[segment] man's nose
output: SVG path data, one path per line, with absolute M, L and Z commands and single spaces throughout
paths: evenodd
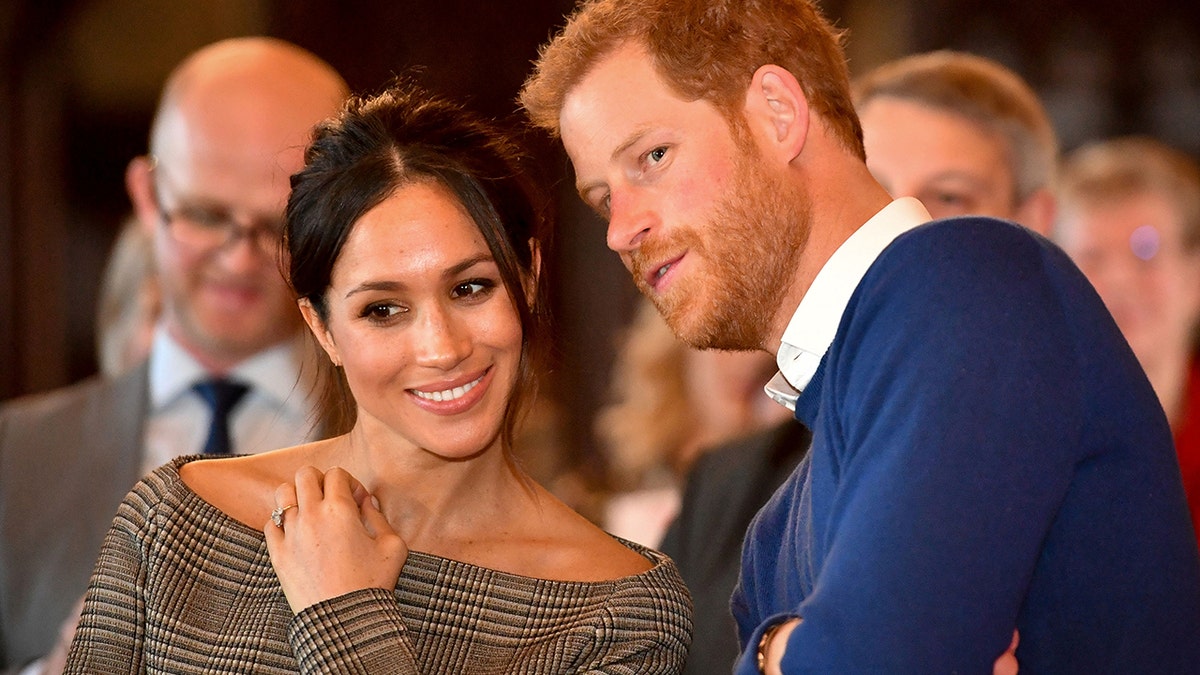
M 619 195 L 614 192 L 610 197 L 610 211 L 607 232 L 607 244 L 610 249 L 619 253 L 629 253 L 639 248 L 646 237 L 658 224 L 658 217 L 646 196 L 633 191 L 628 191 Z

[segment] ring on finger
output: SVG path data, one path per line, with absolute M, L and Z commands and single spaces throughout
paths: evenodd
M 271 513 L 271 520 L 274 525 L 282 529 L 283 527 L 283 515 L 286 510 L 293 508 L 298 508 L 297 503 L 275 508 Z

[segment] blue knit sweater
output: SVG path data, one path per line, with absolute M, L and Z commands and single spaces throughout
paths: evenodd
M 784 673 L 988 673 L 1018 627 L 1020 673 L 1200 673 L 1200 563 L 1166 419 L 1144 374 L 1092 287 L 1059 249 L 1026 230 L 992 219 L 966 218 L 932 222 L 900 236 L 875 260 L 850 300 L 835 337 L 816 374 L 799 399 L 796 416 L 814 431 L 811 454 L 757 516 L 745 541 L 741 581 L 732 601 L 744 650 L 737 673 L 757 673 L 753 657 L 763 628 L 792 616 L 804 617 L 788 641 Z

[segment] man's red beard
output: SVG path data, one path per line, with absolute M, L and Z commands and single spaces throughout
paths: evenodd
M 726 193 L 719 199 L 709 220 L 698 228 L 686 227 L 667 240 L 657 239 L 644 243 L 626 262 L 640 291 L 649 298 L 679 338 L 692 347 L 706 349 L 747 350 L 764 348 L 781 299 L 790 287 L 811 229 L 811 208 L 807 195 L 780 177 L 763 170 L 757 152 L 741 152 L 734 165 L 735 174 Z M 689 276 L 674 281 L 666 292 L 659 295 L 646 281 L 649 265 L 686 251 Z

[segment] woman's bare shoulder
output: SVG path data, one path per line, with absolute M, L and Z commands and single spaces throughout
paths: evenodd
M 555 498 L 546 504 L 542 525 L 554 535 L 544 538 L 532 533 L 532 544 L 544 551 L 543 562 L 553 574 L 544 577 L 576 581 L 607 581 L 640 574 L 652 568 L 654 564 L 649 558 L 626 545 Z
M 291 479 L 295 472 L 312 453 L 310 446 L 297 446 L 253 455 L 194 460 L 182 465 L 179 471 L 180 480 L 199 497 L 227 515 L 252 528 L 259 529 L 266 522 L 273 507 L 274 489 L 282 483 Z

